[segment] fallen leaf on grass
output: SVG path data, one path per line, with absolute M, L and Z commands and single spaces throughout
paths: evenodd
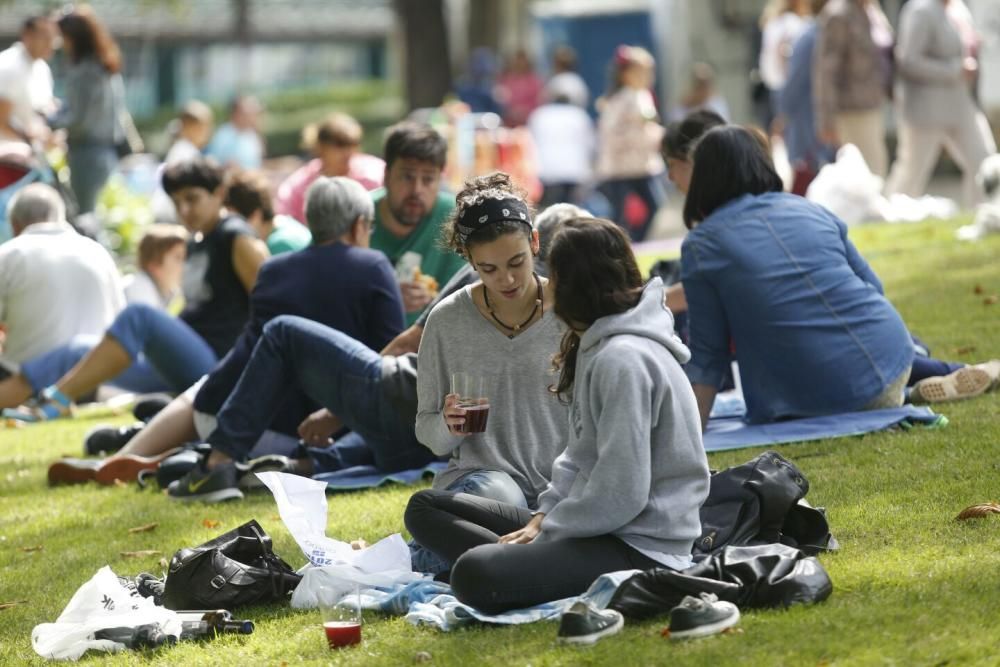
M 20 601 L 15 601 L 0 603 L 0 610 L 10 608 L 20 604 L 27 604 L 29 600 L 18 600 Z
M 982 286 L 980 284 L 976 284 L 973 289 L 973 293 L 978 295 L 979 294 L 983 294 L 984 290 Z
M 983 300 L 983 305 L 991 305 L 997 303 L 1000 299 L 1000 295 L 995 294 L 989 296 Z
M 429 652 L 425 651 L 420 651 L 415 653 L 413 659 L 414 663 L 421 663 L 428 662 L 432 660 L 432 656 Z
M 961 511 L 956 518 L 958 520 L 966 520 L 972 518 L 983 518 L 991 514 L 1000 514 L 1000 504 L 996 503 L 990 502 L 970 506 Z
M 963 355 L 968 354 L 973 352 L 977 349 L 975 345 L 969 345 L 956 348 L 955 353 L 957 355 Z
M 205 518 L 202 522 L 203 527 L 207 528 L 212 529 L 218 528 L 223 523 L 219 520 Z
M 140 550 L 136 551 L 126 551 L 120 552 L 120 555 L 125 558 L 139 558 L 153 556 L 159 556 L 162 552 L 155 550 Z
M 152 531 L 158 527 L 158 522 L 151 523 L 135 527 L 129 529 L 128 533 L 132 534 Z
M 34 546 L 25 546 L 19 547 L 19 550 L 23 552 L 28 553 L 40 551 L 44 549 L 44 545 L 36 545 Z

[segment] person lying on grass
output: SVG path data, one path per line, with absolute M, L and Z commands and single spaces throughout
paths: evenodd
M 699 510 L 709 491 L 709 471 L 702 441 L 696 400 L 681 365 L 689 359 L 689 351 L 673 333 L 673 317 L 664 305 L 664 287 L 658 278 L 644 286 L 627 237 L 615 224 L 602 220 L 570 220 L 556 234 L 548 257 L 555 312 L 567 328 L 555 362 L 561 374 L 550 392 L 569 404 L 563 451 L 552 465 L 552 478 L 538 499 L 536 509 L 445 489 L 422 490 L 411 497 L 405 513 L 405 525 L 417 541 L 454 566 L 440 578 L 449 580 L 458 600 L 488 613 L 498 613 L 580 594 L 601 574 L 618 570 L 690 567 L 692 545 L 701 532 Z M 443 423 L 451 430 L 453 417 L 445 413 Z

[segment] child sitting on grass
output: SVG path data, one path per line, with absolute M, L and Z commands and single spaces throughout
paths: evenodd
M 187 233 L 182 226 L 165 224 L 154 224 L 148 228 L 139 241 L 137 256 L 138 270 L 124 277 L 124 288 L 126 299 L 129 304 L 144 304 L 166 311 L 178 294 L 180 288 L 186 256 Z

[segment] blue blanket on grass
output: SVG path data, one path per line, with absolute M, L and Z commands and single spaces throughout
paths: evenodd
M 947 425 L 947 419 L 926 407 L 907 405 L 898 408 L 831 415 L 752 425 L 744 422 L 745 407 L 741 397 L 720 395 L 715 404 L 704 438 L 705 450 L 711 452 L 858 435 L 897 427 L 906 429 L 918 425 L 937 427 Z M 433 462 L 422 468 L 391 473 L 385 473 L 370 465 L 358 466 L 334 472 L 318 474 L 313 479 L 327 482 L 329 491 L 343 491 L 373 488 L 391 482 L 409 485 L 415 484 L 426 476 L 432 476 L 447 465 L 443 462 Z

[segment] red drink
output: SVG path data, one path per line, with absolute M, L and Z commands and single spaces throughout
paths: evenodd
M 476 404 L 462 407 L 466 410 L 465 421 L 461 429 L 461 433 L 480 433 L 485 431 L 490 406 L 487 404 Z
M 324 623 L 324 628 L 330 649 L 333 649 L 361 643 L 361 623 L 345 621 L 333 621 Z

